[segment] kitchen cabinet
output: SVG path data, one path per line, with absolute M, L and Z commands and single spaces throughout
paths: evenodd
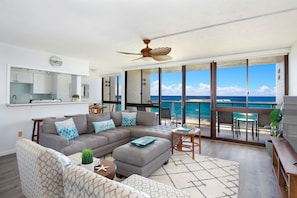
M 24 69 L 11 69 L 10 78 L 10 82 L 17 83 L 27 83 L 32 84 L 33 82 L 33 73 L 32 71 L 28 71 Z
M 53 92 L 53 75 L 52 73 L 44 72 L 34 72 L 33 77 L 33 93 L 36 94 L 49 94 Z

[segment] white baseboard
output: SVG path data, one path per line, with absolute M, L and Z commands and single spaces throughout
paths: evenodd
M 16 153 L 16 149 L 11 149 L 13 150 L 9 150 L 1 152 L 0 151 L 0 156 L 3 156 L 11 154 Z

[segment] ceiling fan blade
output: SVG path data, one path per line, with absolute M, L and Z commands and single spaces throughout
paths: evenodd
M 166 55 L 170 53 L 171 49 L 172 48 L 166 47 L 160 47 L 162 48 L 157 48 L 150 50 L 150 54 L 153 55 Z
M 141 57 L 131 60 L 131 61 L 135 61 L 143 59 L 144 61 L 144 57 L 141 56 Z
M 172 57 L 168 55 L 159 55 L 155 56 L 152 56 L 153 59 L 157 61 L 164 61 L 172 59 Z
M 125 54 L 130 55 L 143 55 L 140 53 L 133 53 L 125 52 L 117 51 L 117 53 Z

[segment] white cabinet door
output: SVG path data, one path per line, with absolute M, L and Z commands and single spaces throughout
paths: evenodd
M 44 73 L 34 72 L 34 78 L 33 89 L 33 93 L 38 94 L 48 94 L 52 93 L 53 87 L 53 75 L 50 73 Z
M 32 84 L 33 82 L 33 72 L 31 71 L 22 70 L 12 69 L 11 71 L 10 82 L 21 83 L 28 83 Z

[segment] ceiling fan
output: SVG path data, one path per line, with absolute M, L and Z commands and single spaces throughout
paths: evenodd
M 150 41 L 149 39 L 145 39 L 142 41 L 146 44 L 146 48 L 144 48 L 139 52 L 141 53 L 136 53 L 124 52 L 118 51 L 118 53 L 120 53 L 130 55 L 141 55 L 143 56 L 133 60 L 138 60 L 142 59 L 144 60 L 148 60 L 152 59 L 158 61 L 163 61 L 170 60 L 171 58 L 171 56 L 167 55 L 170 53 L 171 49 L 171 48 L 168 47 L 154 48 L 155 49 L 149 48 L 148 43 L 149 45 Z

